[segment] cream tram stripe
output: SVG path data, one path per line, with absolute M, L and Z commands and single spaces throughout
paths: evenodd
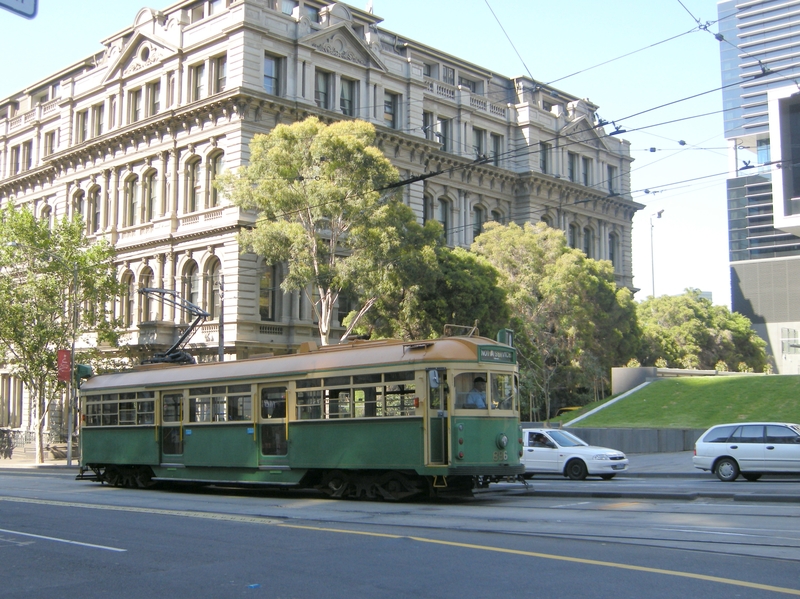
M 790 595 L 800 596 L 800 590 L 694 573 L 580 558 L 496 547 L 463 543 L 413 536 L 289 524 L 280 521 L 257 517 L 150 508 L 140 508 L 120 506 L 114 506 L 0 496 L 1 501 L 116 511 L 165 515 L 227 521 L 274 525 L 285 528 L 396 539 L 408 539 L 420 542 L 441 545 L 561 561 L 679 577 L 768 591 Z

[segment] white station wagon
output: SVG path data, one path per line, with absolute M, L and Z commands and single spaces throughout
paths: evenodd
M 589 475 L 599 476 L 605 480 L 611 479 L 618 473 L 626 470 L 629 462 L 625 454 L 619 451 L 602 447 L 591 446 L 573 434 L 559 429 L 537 428 L 522 428 L 523 448 L 522 461 L 526 469 L 525 477 L 529 478 L 538 473 L 562 474 L 573 480 L 583 480 Z
M 720 480 L 727 482 L 736 480 L 740 473 L 747 481 L 756 481 L 765 473 L 800 473 L 800 426 L 792 423 L 766 423 L 737 423 L 716 425 L 705 432 L 696 443 L 693 459 L 694 466 L 699 469 L 715 473 Z

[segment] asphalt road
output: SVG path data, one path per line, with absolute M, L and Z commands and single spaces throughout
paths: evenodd
M 533 489 L 510 485 L 463 500 L 393 503 L 328 500 L 311 493 L 214 489 L 129 490 L 75 480 L 69 469 L 0 469 L 0 554 L 3 558 L 2 598 L 58 597 L 69 598 L 169 596 L 200 598 L 255 597 L 285 598 L 298 597 L 485 597 L 503 594 L 538 597 L 563 596 L 593 599 L 701 597 L 708 598 L 800 596 L 797 573 L 800 560 L 800 502 L 739 501 L 726 497 L 658 498 L 557 496 L 535 491 L 536 486 L 590 489 L 680 482 L 688 485 L 729 486 L 711 477 L 619 477 L 613 481 L 533 480 Z M 774 482 L 799 487 L 800 481 Z M 761 487 L 762 482 L 731 485 Z

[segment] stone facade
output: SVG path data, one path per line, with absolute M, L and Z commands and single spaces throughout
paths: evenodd
M 633 288 L 630 221 L 641 205 L 630 200 L 630 144 L 605 132 L 592 103 L 524 77 L 511 79 L 382 29 L 380 17 L 344 4 L 285 0 L 190 0 L 160 10 L 141 9 L 131 27 L 103 40 L 104 50 L 0 101 L 0 204 L 11 201 L 30 205 L 41 219 L 82 213 L 89 238 L 110 240 L 118 252 L 118 271 L 130 291 L 118 301 L 117 312 L 126 322 L 124 342 L 146 354 L 170 346 L 185 319 L 168 306 L 135 293 L 142 286 L 170 288 L 213 314 L 191 340 L 189 350 L 201 360 L 218 359 L 221 311 L 226 359 L 291 351 L 317 334 L 306 295 L 280 291 L 281 265 L 265 265 L 254 255 L 240 253 L 235 234 L 257 215 L 237 209 L 213 190 L 211 183 L 217 172 L 247 163 L 250 139 L 275 127 L 315 115 L 326 122 L 357 117 L 376 124 L 380 146 L 406 180 L 435 170 L 443 173 L 405 186 L 402 196 L 422 220 L 435 218 L 444 224 L 450 245 L 468 247 L 484 222 L 546 222 L 565 231 L 572 246 L 614 263 L 618 284 Z M 220 300 L 219 281 L 224 280 L 224 297 Z

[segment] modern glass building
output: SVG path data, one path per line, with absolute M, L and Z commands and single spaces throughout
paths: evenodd
M 778 373 L 800 373 L 800 232 L 800 146 L 800 100 L 800 1 L 762 0 L 739 2 L 728 0 L 718 4 L 725 131 L 729 149 L 729 176 L 727 184 L 730 265 L 733 310 L 748 316 L 767 343 Z

